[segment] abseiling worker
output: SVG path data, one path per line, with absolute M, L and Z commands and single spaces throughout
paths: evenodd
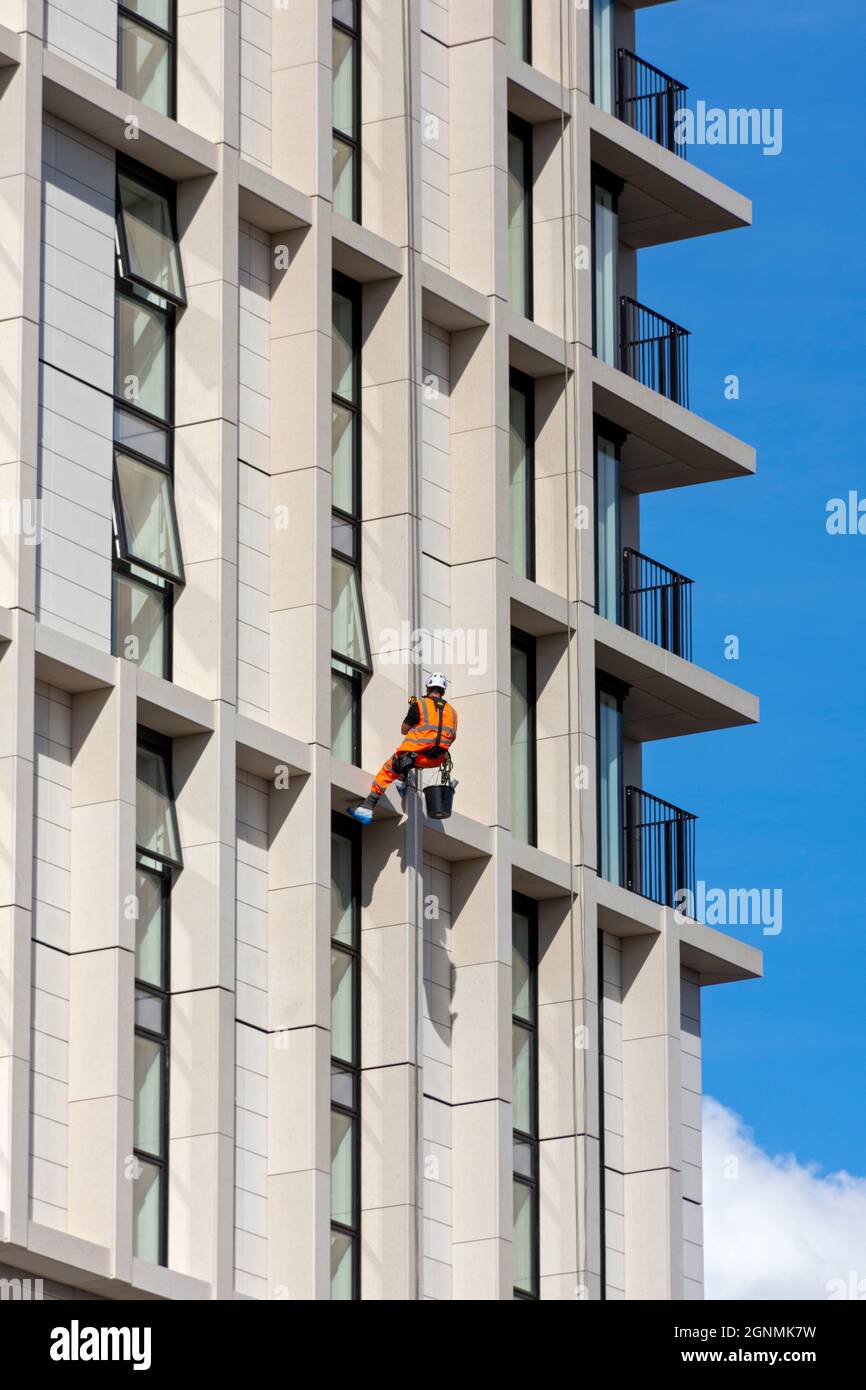
M 444 762 L 457 735 L 458 719 L 456 711 L 445 698 L 447 679 L 443 673 L 434 671 L 426 682 L 425 695 L 421 698 L 411 697 L 407 714 L 401 726 L 403 741 L 382 767 L 374 779 L 367 798 L 348 813 L 364 825 L 370 824 L 377 802 L 388 786 L 398 778 L 404 782 L 411 768 L 437 768 Z

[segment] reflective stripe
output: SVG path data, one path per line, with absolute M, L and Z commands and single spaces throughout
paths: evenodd
M 448 748 L 457 736 L 457 714 L 453 707 L 445 700 L 438 709 L 435 699 L 425 696 L 418 700 L 420 722 L 408 731 L 407 737 L 416 743 L 442 748 Z

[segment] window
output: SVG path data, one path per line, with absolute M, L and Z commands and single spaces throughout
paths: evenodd
M 596 603 L 596 610 L 603 617 L 618 624 L 621 620 L 622 566 L 620 481 L 620 447 L 624 439 L 623 431 L 598 419 L 595 428 Z
M 331 860 L 331 1299 L 348 1300 L 359 1299 L 360 1165 L 359 1091 L 360 1082 L 360 843 L 357 828 L 336 815 L 332 820 Z
M 115 485 L 118 502 L 119 545 L 123 557 L 167 578 L 182 582 L 183 577 L 180 561 L 180 549 L 171 483 L 168 471 L 120 450 L 115 452 Z
M 119 289 L 116 298 L 115 347 L 115 396 L 162 421 L 167 421 L 170 409 L 169 339 L 172 323 L 167 308 L 158 308 L 139 297 L 130 285 L 130 294 Z
M 595 291 L 594 300 L 594 351 L 598 359 L 617 366 L 618 352 L 618 228 L 617 195 L 612 187 L 597 181 L 594 186 L 593 247 Z
M 508 47 L 516 56 L 527 63 L 531 63 L 531 0 L 508 0 Z
M 170 773 L 170 744 L 140 729 L 138 739 L 136 834 L 137 846 L 136 875 L 137 910 L 135 944 L 134 1073 L 134 1153 L 136 1161 L 133 1206 L 133 1247 L 136 1257 L 155 1264 L 167 1263 L 168 1175 L 168 1089 L 170 1009 L 169 976 L 169 934 L 172 869 L 181 865 Z
M 361 584 L 360 352 L 359 348 L 360 296 L 357 285 L 335 275 L 332 305 L 332 755 L 360 765 L 360 705 L 362 676 L 372 669 Z
M 512 1028 L 513 1200 L 513 1281 L 515 1298 L 539 1298 L 539 1199 L 537 986 L 537 904 L 515 893 L 512 904 L 512 987 L 513 1005 Z
M 594 299 L 594 349 L 596 357 L 611 365 L 618 365 L 619 326 L 618 281 L 618 219 L 617 204 L 620 185 L 612 180 L 598 176 L 594 184 L 593 249 L 595 290 Z
M 534 534 L 534 381 L 512 368 L 510 375 L 510 484 L 511 552 L 512 567 L 515 573 L 531 579 L 535 577 Z
M 117 260 L 115 304 L 114 535 L 112 621 L 112 650 L 164 679 L 171 677 L 171 617 L 176 586 L 185 582 L 173 489 L 173 338 L 176 309 L 185 303 L 185 290 L 175 226 L 172 188 L 143 169 L 125 162 L 119 165 L 117 183 Z
M 614 107 L 613 68 L 614 38 L 614 0 L 592 0 L 592 99 L 595 105 L 612 114 Z
M 332 0 L 332 82 L 333 166 L 333 209 L 353 221 L 360 221 L 360 119 L 360 0 Z
M 532 318 L 532 128 L 516 117 L 508 116 L 508 211 L 510 302 L 515 312 L 528 318 Z
M 119 171 L 118 176 L 118 217 L 117 222 L 120 252 L 125 278 L 156 295 L 183 305 L 186 301 L 172 207 L 168 195 L 152 184 Z
M 512 628 L 511 643 L 511 824 L 513 837 L 534 845 L 536 836 L 536 758 L 535 735 L 535 644 L 531 637 Z
M 138 852 L 152 857 L 169 866 L 181 867 L 179 838 L 166 751 L 157 745 L 140 740 L 137 753 L 136 838 Z
M 118 7 L 118 88 L 163 114 L 174 117 L 176 107 L 174 38 L 176 0 L 120 0 Z
M 598 871 L 601 877 L 615 884 L 621 884 L 623 873 L 624 806 L 623 797 L 623 702 L 625 689 L 608 678 L 599 679 L 597 717 L 598 773 Z

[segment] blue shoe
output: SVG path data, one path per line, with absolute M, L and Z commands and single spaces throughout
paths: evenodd
M 363 805 L 360 805 L 349 810 L 348 814 L 357 821 L 364 825 L 369 825 L 373 817 L 373 812 L 371 808 Z

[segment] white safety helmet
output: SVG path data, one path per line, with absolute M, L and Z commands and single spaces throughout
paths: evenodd
M 425 689 L 428 693 L 431 688 L 441 688 L 444 693 L 447 688 L 448 682 L 446 676 L 440 672 L 432 672 L 426 683 Z

